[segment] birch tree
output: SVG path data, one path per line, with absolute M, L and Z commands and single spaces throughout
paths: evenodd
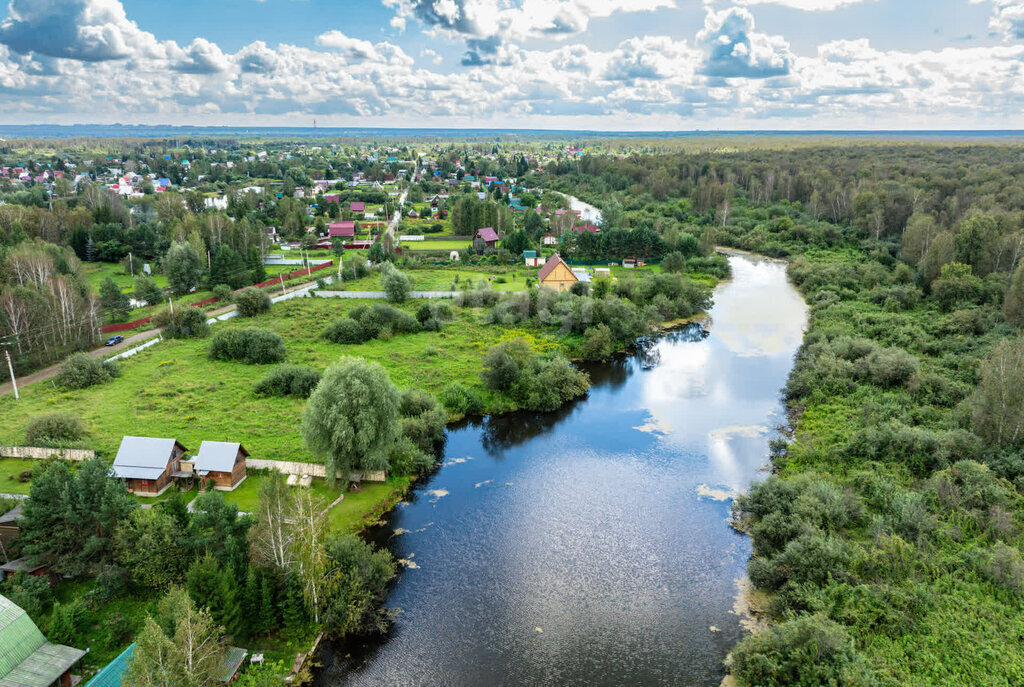
M 254 562 L 282 571 L 288 571 L 293 561 L 292 554 L 292 546 L 295 535 L 295 526 L 291 516 L 291 502 L 283 474 L 274 471 L 261 484 L 256 521 L 249 533 L 250 548 Z

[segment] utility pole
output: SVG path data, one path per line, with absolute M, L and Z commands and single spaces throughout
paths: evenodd
M 174 313 L 173 299 L 172 298 L 168 298 L 170 309 L 171 316 L 173 317 Z
M 132 252 L 129 253 L 130 263 L 130 269 L 132 277 L 134 277 L 133 254 Z
M 283 274 L 282 272 L 279 276 L 282 288 L 282 295 L 286 295 L 287 293 L 284 281 Z
M 20 400 L 20 398 L 17 386 L 16 378 L 14 373 L 12 361 L 10 356 L 9 349 L 5 348 L 5 352 L 7 363 L 14 392 L 16 400 Z

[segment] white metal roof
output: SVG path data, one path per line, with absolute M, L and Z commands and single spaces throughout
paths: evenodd
M 125 436 L 122 440 L 119 450 L 113 464 L 113 471 L 116 476 L 122 478 L 149 479 L 156 479 L 166 468 L 176 443 L 175 439 Z
M 196 471 L 203 473 L 211 471 L 218 472 L 231 472 L 240 447 L 240 443 L 208 441 L 203 441 L 199 453 L 194 459 L 194 467 Z

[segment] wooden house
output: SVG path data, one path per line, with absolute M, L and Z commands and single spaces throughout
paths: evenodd
M 328 228 L 328 236 L 331 238 L 353 239 L 355 235 L 355 222 L 350 220 L 330 224 Z
M 7 561 L 16 551 L 14 542 L 19 533 L 20 522 L 23 518 L 23 504 L 19 503 L 17 506 L 0 516 L 0 557 Z
M 538 275 L 539 284 L 544 287 L 552 288 L 561 291 L 566 291 L 580 279 L 557 253 L 549 259 L 541 269 Z
M 124 436 L 112 468 L 112 475 L 123 480 L 129 490 L 138 495 L 155 496 L 163 493 L 172 483 L 172 476 L 179 472 L 181 460 L 187 450 L 181 443 L 173 439 Z
M 551 245 L 557 245 L 558 241 L 557 237 L 550 233 L 546 233 L 542 235 L 541 240 L 542 245 L 548 246 Z
M 213 488 L 222 491 L 230 491 L 236 488 L 246 477 L 246 459 L 249 455 L 246 449 L 238 443 L 207 441 L 203 441 L 199 452 L 191 462 L 191 466 L 201 481 L 212 484 Z
M 478 230 L 473 240 L 473 245 L 475 249 L 480 250 L 492 249 L 496 247 L 499 239 L 498 233 L 491 227 L 486 227 Z

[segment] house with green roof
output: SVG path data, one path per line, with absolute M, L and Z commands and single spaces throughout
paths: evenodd
M 25 611 L 0 594 L 0 687 L 71 687 L 70 669 L 87 652 L 74 648 L 49 642 Z
M 86 685 L 86 687 L 122 687 L 122 681 L 124 676 L 127 671 L 129 662 L 133 654 L 136 645 L 133 643 L 123 652 L 95 675 Z

